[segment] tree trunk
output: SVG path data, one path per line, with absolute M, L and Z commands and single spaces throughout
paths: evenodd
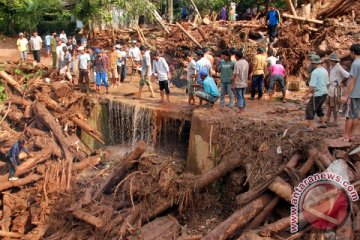
M 247 227 L 247 229 L 252 229 L 256 228 L 261 225 L 268 216 L 271 213 L 278 203 L 280 199 L 279 197 L 275 197 L 271 202 L 267 204 L 267 205 L 263 210 L 263 211 L 258 214 L 250 223 Z
M 239 229 L 247 223 L 263 209 L 268 203 L 271 199 L 270 195 L 264 194 L 255 200 L 251 202 L 242 208 L 233 213 L 233 214 L 218 226 L 203 238 L 201 240 L 223 240 L 227 239 Z
M 88 123 L 75 116 L 71 118 L 71 121 L 92 137 L 99 141 L 101 144 L 105 144 L 105 142 L 101 133 L 95 129 L 91 127 Z
M 72 212 L 73 216 L 79 219 L 96 227 L 96 228 L 100 228 L 104 226 L 105 222 L 100 218 L 94 216 L 89 213 L 85 212 L 81 210 L 76 210 Z
M 280 197 L 287 201 L 287 202 L 291 202 L 292 194 L 293 189 L 292 186 L 280 177 L 277 177 L 273 183 L 269 186 L 269 189 Z
M 19 178 L 19 179 L 14 181 L 10 181 L 0 182 L 0 191 L 3 191 L 9 189 L 13 187 L 18 187 L 23 186 L 32 182 L 35 182 L 43 178 L 43 176 L 35 174 L 30 174 L 32 175 L 29 175 L 24 178 Z
M 21 87 L 17 81 L 13 79 L 13 77 L 8 74 L 4 71 L 2 71 L 4 70 L 0 71 L 0 77 L 1 77 L 10 85 L 17 91 L 22 95 L 23 93 L 23 91 Z
M 260 235 L 266 237 L 270 237 L 272 234 L 273 233 L 279 232 L 289 227 L 290 225 L 290 215 L 289 217 L 283 218 L 275 222 L 264 226 L 260 231 Z

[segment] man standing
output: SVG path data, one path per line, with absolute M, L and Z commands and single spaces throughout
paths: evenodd
M 84 52 L 86 51 L 85 50 L 82 46 L 78 48 L 79 53 L 78 57 L 78 61 L 79 79 L 80 88 L 83 92 L 85 90 L 88 94 L 89 92 L 89 75 L 91 63 L 91 59 L 89 54 Z M 85 80 L 85 85 L 84 82 L 84 78 Z
M 136 46 L 137 42 L 138 41 L 134 40 L 132 41 L 132 45 L 129 51 L 129 54 L 132 65 L 132 74 L 130 82 L 131 82 L 133 76 L 138 70 L 138 69 L 141 65 L 141 53 L 139 47 Z
M 118 68 L 117 70 L 118 64 L 118 60 L 120 56 L 120 55 L 117 50 L 116 46 L 114 46 L 110 54 L 110 65 L 111 75 L 112 83 L 112 87 L 116 87 L 115 86 L 118 82 L 119 77 L 118 72 Z
M 264 55 L 264 51 L 261 47 L 257 49 L 257 54 L 254 59 L 253 63 L 252 72 L 252 83 L 251 100 L 254 100 L 256 92 L 256 89 L 258 89 L 258 99 L 261 99 L 263 94 L 263 87 L 264 77 L 266 73 L 266 66 L 267 68 L 266 60 L 266 56 Z
M 56 32 L 53 32 L 52 35 L 50 44 L 51 44 L 52 60 L 52 68 L 54 69 L 56 68 L 57 60 L 57 50 L 56 52 L 57 44 L 57 36 Z
M 188 98 L 188 104 L 191 105 L 195 105 L 194 90 L 194 80 L 196 76 L 196 63 L 192 56 L 191 52 L 187 51 L 184 56 L 187 61 L 188 61 L 187 70 L 187 92 L 189 97 Z
M 225 5 L 224 5 L 221 11 L 221 20 L 226 21 L 227 19 L 227 9 Z
M 42 42 L 43 42 L 40 36 L 39 37 L 37 32 L 34 32 L 32 38 L 31 36 L 30 42 L 31 50 L 33 51 L 34 59 L 37 63 L 40 63 L 41 58 L 40 51 L 42 47 Z
M 249 63 L 244 59 L 242 51 L 239 51 L 235 52 L 235 57 L 237 61 L 235 65 L 233 75 L 234 73 L 234 82 L 233 87 L 235 87 L 235 91 L 237 96 L 237 106 L 239 109 L 239 113 L 243 113 L 246 106 L 245 93 L 247 87 L 247 83 L 249 71 Z
M 221 107 L 225 107 L 225 94 L 228 93 L 230 98 L 229 107 L 232 108 L 234 104 L 234 94 L 231 88 L 234 79 L 233 78 L 233 72 L 235 64 L 235 63 L 230 60 L 231 55 L 229 51 L 224 49 L 221 53 L 221 59 L 222 59 L 219 66 L 218 72 L 220 72 L 221 84 L 221 90 L 220 105 Z
M 22 63 L 25 63 L 27 54 L 28 46 L 28 40 L 25 38 L 23 33 L 19 33 L 19 37 L 17 41 L 18 50 L 20 51 L 20 59 Z
M 286 72 L 284 66 L 282 65 L 280 60 L 279 59 L 275 65 L 271 65 L 269 69 L 270 70 L 269 89 L 269 99 L 271 102 L 274 91 L 274 87 L 276 83 L 277 82 L 278 82 L 281 88 L 282 93 L 283 97 L 283 101 L 285 104 L 286 100 L 285 77 Z
M 334 121 L 333 125 L 337 127 L 337 119 L 340 91 L 340 86 L 343 80 L 349 78 L 349 73 L 339 64 L 340 60 L 337 54 L 335 53 L 331 53 L 328 58 L 329 63 L 330 67 L 330 72 L 329 76 L 330 78 L 330 82 L 328 90 L 328 97 L 326 101 L 328 108 L 325 120 L 325 122 L 330 123 L 330 120 L 332 113 L 334 117 Z
M 279 23 L 281 23 L 281 19 L 279 11 L 277 10 L 273 4 L 272 5 L 271 3 L 269 13 L 268 11 L 266 19 L 268 27 L 268 31 L 269 39 L 270 43 L 274 42 L 275 39 L 277 35 L 277 28 Z
M 160 57 L 159 52 L 155 51 L 154 53 L 153 72 L 154 75 L 157 74 L 159 82 L 160 94 L 161 99 L 161 103 L 165 103 L 164 98 L 164 91 L 165 91 L 167 99 L 167 103 L 170 103 L 169 95 L 170 95 L 169 83 L 170 75 L 170 70 L 168 65 L 166 61 L 163 57 Z
M 318 55 L 313 55 L 312 59 L 312 63 L 316 69 L 312 71 L 308 90 L 302 99 L 306 100 L 311 93 L 312 95 L 307 105 L 305 113 L 307 122 L 307 129 L 313 132 L 314 128 L 313 120 L 316 114 L 320 117 L 321 121 L 321 127 L 325 127 L 325 121 L 322 106 L 325 101 L 327 97 L 328 89 L 327 91 L 327 86 L 329 83 L 329 78 L 327 70 L 321 65 L 322 61 Z
M 62 48 L 63 54 L 63 60 L 61 68 L 59 72 L 61 76 L 64 76 L 64 80 L 65 80 L 67 76 L 67 79 L 73 84 L 72 80 L 72 76 L 70 70 L 71 66 L 70 66 L 72 61 L 72 57 L 70 51 L 69 51 L 67 46 L 63 46 L 63 50 Z
M 360 112 L 360 44 L 353 44 L 350 48 L 351 55 L 355 59 L 351 66 L 349 82 L 347 89 L 345 93 L 341 99 L 342 103 L 348 103 L 349 112 L 348 110 L 345 126 L 345 131 L 343 136 L 343 140 L 348 142 L 354 140 L 354 136 L 353 136 L 355 129 L 356 125 L 357 125 Z
M 45 43 L 47 55 L 48 57 L 50 56 L 51 40 L 51 36 L 49 32 L 48 31 L 45 37 Z
M 150 52 L 148 51 L 147 50 L 145 46 L 140 46 L 140 49 L 139 47 L 142 56 L 141 73 L 141 78 L 139 84 L 139 98 L 141 98 L 142 91 L 143 87 L 145 84 L 148 86 L 151 93 L 151 98 L 155 98 L 154 93 L 151 82 L 150 83 L 150 78 L 152 74 L 151 65 L 151 61 Z
M 57 63 L 58 70 L 60 73 L 60 70 L 63 66 L 64 57 L 64 53 L 63 48 L 66 47 L 66 44 L 63 43 L 62 40 L 58 40 L 58 41 L 56 49 Z
M 232 2 L 231 4 L 230 2 L 229 15 L 229 20 L 231 21 L 235 21 L 236 19 L 236 3 Z
M 196 91 L 195 94 L 200 100 L 200 101 L 204 100 L 208 103 L 204 106 L 207 107 L 212 107 L 217 100 L 218 100 L 220 95 L 219 92 L 218 88 L 213 78 L 210 77 L 208 71 L 204 68 L 200 70 L 199 75 L 201 79 L 203 84 L 202 85 L 196 84 L 195 83 L 194 87 L 204 88 L 204 91 Z
M 62 30 L 60 34 L 60 39 L 63 40 L 64 43 L 67 43 L 68 41 L 67 36 L 64 30 Z
M 186 21 L 187 17 L 187 11 L 186 4 L 184 1 L 182 8 L 182 20 L 185 21 Z
M 20 165 L 19 155 L 21 151 L 24 151 L 28 156 L 32 156 L 26 147 L 24 147 L 25 142 L 23 139 L 19 139 L 10 149 L 6 157 L 8 164 L 10 165 L 9 170 L 9 181 L 13 181 L 18 180 L 18 178 L 14 176 L 16 169 L 16 167 Z
M 123 46 L 118 44 L 117 46 L 116 44 L 117 51 L 119 55 L 118 61 L 117 62 L 117 66 L 118 74 L 120 77 L 120 83 L 123 83 L 125 81 L 126 75 L 126 64 L 127 56 L 126 51 L 123 50 Z
M 108 94 L 108 89 L 109 85 L 107 75 L 107 71 L 109 67 L 109 59 L 105 54 L 104 55 L 100 49 L 96 49 L 95 51 L 96 57 L 94 61 L 94 66 L 96 74 L 96 90 L 100 92 L 100 86 L 103 85 L 106 87 L 106 94 Z

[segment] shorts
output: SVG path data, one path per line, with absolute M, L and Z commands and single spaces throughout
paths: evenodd
M 20 51 L 20 58 L 22 59 L 26 59 L 27 53 L 27 51 Z
M 165 91 L 167 95 L 170 94 L 169 83 L 169 81 L 167 80 L 162 80 L 164 81 L 159 81 L 159 85 L 160 91 L 166 90 Z
M 108 77 L 113 78 L 119 78 L 119 76 L 117 68 L 115 68 L 110 71 L 110 76 Z
M 355 119 L 359 118 L 360 110 L 360 98 L 350 98 L 350 103 L 348 107 L 348 111 L 346 115 L 346 118 L 349 119 Z
M 327 96 L 327 94 L 324 94 L 324 95 L 316 97 L 314 97 L 312 96 L 309 101 L 305 111 L 306 119 L 307 120 L 313 120 L 315 116 L 315 114 L 319 117 L 323 117 L 324 115 L 323 111 L 322 106 L 326 100 Z
M 187 80 L 187 89 L 188 95 L 194 95 L 195 91 L 194 86 L 193 88 L 194 83 L 194 79 L 190 79 L 192 80 Z
M 148 86 L 152 85 L 151 84 L 149 77 L 142 76 L 140 80 L 139 84 L 141 87 L 145 85 L 146 84 Z
M 98 86 L 103 85 L 107 87 L 109 86 L 108 80 L 107 77 L 107 73 L 105 72 L 97 72 L 96 75 L 96 85 Z
M 270 76 L 269 85 L 269 92 L 273 92 L 274 86 L 276 83 L 277 82 L 278 82 L 281 88 L 281 90 L 284 94 L 285 90 L 286 92 L 285 87 L 285 81 L 283 76 L 278 74 L 274 74 L 276 75 L 272 75 Z

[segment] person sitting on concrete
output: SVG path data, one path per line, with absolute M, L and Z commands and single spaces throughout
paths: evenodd
M 207 69 L 202 69 L 199 74 L 200 77 L 202 81 L 202 85 L 198 84 L 194 85 L 194 87 L 204 88 L 204 91 L 197 91 L 195 92 L 195 96 L 202 100 L 206 101 L 208 103 L 204 106 L 207 107 L 212 107 L 217 100 L 219 99 L 220 95 L 219 91 L 214 79 L 210 77 L 208 72 Z
M 24 151 L 28 156 L 32 156 L 32 155 L 25 146 L 24 147 L 25 142 L 23 139 L 19 139 L 10 149 L 6 157 L 6 160 L 10 166 L 9 169 L 9 181 L 13 181 L 18 180 L 18 178 L 14 176 L 16 169 L 16 167 L 20 165 L 19 155 L 21 151 Z

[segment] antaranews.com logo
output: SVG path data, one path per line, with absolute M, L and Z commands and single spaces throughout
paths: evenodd
M 338 227 L 345 223 L 351 212 L 352 201 L 357 201 L 359 197 L 355 189 L 348 180 L 343 180 L 343 178 L 335 173 L 327 172 L 323 172 L 312 175 L 303 180 L 297 187 L 295 187 L 291 202 L 291 233 L 295 233 L 310 225 L 319 230 L 330 230 Z

